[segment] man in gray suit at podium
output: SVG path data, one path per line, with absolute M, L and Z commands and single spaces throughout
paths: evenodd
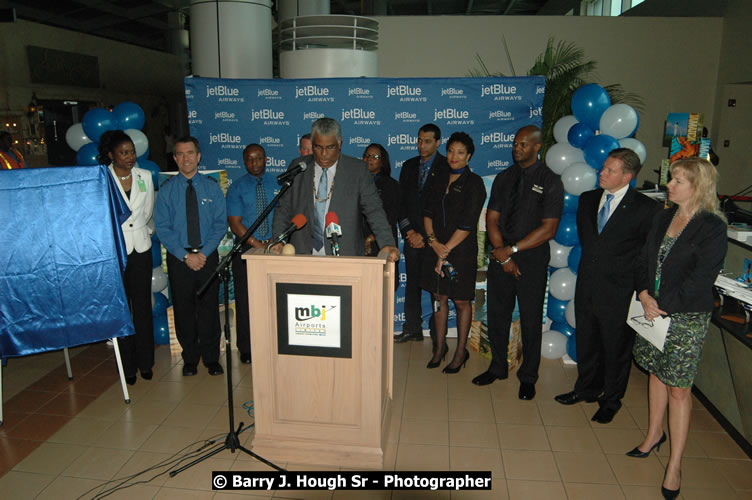
M 374 182 L 363 161 L 341 154 L 342 137 L 340 124 L 332 118 L 321 118 L 312 123 L 312 154 L 297 158 L 290 163 L 290 170 L 302 163 L 306 165 L 306 169 L 296 176 L 290 190 L 279 200 L 279 204 L 274 213 L 273 234 L 278 236 L 287 228 L 296 214 L 305 215 L 307 224 L 293 233 L 290 238 L 297 254 L 332 255 L 331 245 L 326 237 L 325 219 L 328 212 L 337 214 L 342 233 L 338 238 L 340 254 L 344 256 L 363 256 L 365 250 L 362 217 L 366 218 L 382 250 L 379 254 L 394 262 L 398 261 L 399 253 Z M 279 243 L 273 250 L 278 253 L 282 249 Z

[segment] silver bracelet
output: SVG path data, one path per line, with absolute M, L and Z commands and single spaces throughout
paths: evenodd
M 505 260 L 499 263 L 502 265 L 502 266 L 511 261 L 512 259 L 511 255 L 510 257 L 509 257 Z

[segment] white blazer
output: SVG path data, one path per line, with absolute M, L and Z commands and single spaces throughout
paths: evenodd
M 151 172 L 134 166 L 132 170 L 132 182 L 130 199 L 126 194 L 111 164 L 108 168 L 115 181 L 122 196 L 132 213 L 130 217 L 121 225 L 128 254 L 134 251 L 141 253 L 151 249 L 151 235 L 154 231 L 153 224 L 154 190 Z

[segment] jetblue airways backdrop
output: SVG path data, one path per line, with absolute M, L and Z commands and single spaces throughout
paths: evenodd
M 441 127 L 443 142 L 455 131 L 464 131 L 474 139 L 476 150 L 470 163 L 471 169 L 485 179 L 488 192 L 494 176 L 512 163 L 511 147 L 516 130 L 531 123 L 540 126 L 545 81 L 543 77 L 511 77 L 507 78 L 450 78 L 406 79 L 358 78 L 287 80 L 242 80 L 189 78 L 185 80 L 186 96 L 191 133 L 199 139 L 202 149 L 202 169 L 227 169 L 229 181 L 245 174 L 241 151 L 248 143 L 259 143 L 265 148 L 267 156 L 267 172 L 276 175 L 286 170 L 290 161 L 298 156 L 297 147 L 300 137 L 309 132 L 313 120 L 326 116 L 338 120 L 342 127 L 343 153 L 359 158 L 369 143 L 381 143 L 388 151 L 392 161 L 392 176 L 398 178 L 403 161 L 417 155 L 416 141 L 419 126 L 431 122 Z M 404 295 L 399 290 L 395 310 L 395 326 L 401 326 Z M 400 282 L 404 284 L 404 264 L 401 264 Z M 431 313 L 429 306 L 423 308 L 426 317 Z M 439 150 L 445 154 L 444 146 Z

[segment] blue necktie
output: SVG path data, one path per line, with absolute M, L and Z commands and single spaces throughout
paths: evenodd
M 428 172 L 429 170 L 427 165 L 426 162 L 421 161 L 420 163 L 419 176 L 419 191 L 422 191 L 424 185 L 427 178 Z
M 323 247 L 324 239 L 324 231 L 326 207 L 328 192 L 328 180 L 327 169 L 322 169 L 322 172 L 316 193 L 314 237 L 314 249 L 318 251 Z
M 262 213 L 266 207 L 266 199 L 264 186 L 261 178 L 257 178 L 256 193 L 256 216 Z M 267 236 L 269 230 L 268 221 L 266 217 L 259 226 L 257 234 L 261 234 L 263 238 Z
M 615 195 L 610 194 L 606 194 L 606 200 L 603 206 L 600 210 L 598 214 L 597 220 L 598 232 L 600 234 L 608 221 L 610 209 L 610 204 Z

